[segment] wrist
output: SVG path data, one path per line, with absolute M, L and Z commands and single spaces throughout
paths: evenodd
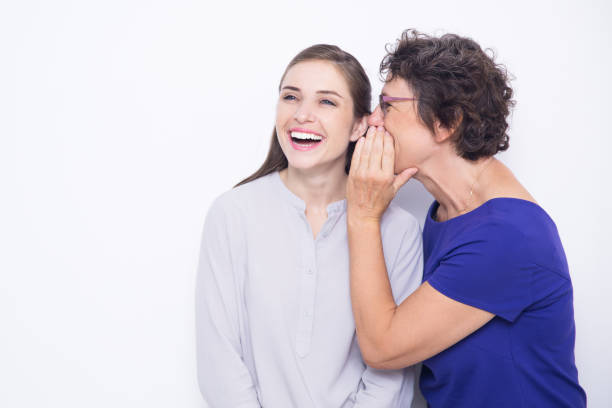
M 372 229 L 379 229 L 380 227 L 381 218 L 377 216 L 362 214 L 351 214 L 350 211 L 347 215 L 347 225 L 349 229 L 365 230 Z

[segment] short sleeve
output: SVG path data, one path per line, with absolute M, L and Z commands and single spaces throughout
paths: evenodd
M 514 321 L 532 302 L 531 284 L 533 274 L 537 267 L 530 260 L 522 234 L 512 227 L 497 223 L 475 229 L 466 235 L 466 239 L 447 252 L 427 280 L 431 286 L 446 296 L 465 304 L 490 312 L 510 322 Z

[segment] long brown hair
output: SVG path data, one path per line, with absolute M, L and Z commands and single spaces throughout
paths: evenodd
M 362 118 L 370 113 L 371 87 L 369 80 L 362 66 L 352 55 L 333 45 L 317 44 L 303 50 L 290 61 L 281 78 L 279 89 L 288 70 L 295 65 L 301 62 L 311 60 L 319 60 L 332 62 L 341 72 L 347 81 L 353 101 L 353 112 L 355 118 Z M 254 173 L 238 183 L 235 187 L 252 181 L 276 171 L 282 170 L 288 167 L 288 161 L 282 150 L 277 137 L 275 127 L 272 133 L 269 150 L 266 158 L 260 168 Z M 355 142 L 350 142 L 347 150 L 345 170 L 348 175 L 353 151 L 355 146 Z

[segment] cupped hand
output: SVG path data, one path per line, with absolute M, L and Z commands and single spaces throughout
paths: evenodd
M 410 168 L 403 171 L 399 175 L 394 175 L 394 165 L 395 159 L 394 140 L 383 127 L 370 127 L 365 137 L 360 138 L 355 147 L 352 159 L 347 185 L 347 215 L 350 222 L 374 221 L 379 222 L 384 212 L 399 189 L 417 172 L 417 168 Z

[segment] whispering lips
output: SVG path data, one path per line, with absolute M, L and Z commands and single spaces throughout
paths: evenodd
M 324 138 L 323 136 L 310 130 L 294 128 L 289 130 L 289 140 L 293 148 L 297 150 L 304 151 L 312 150 L 313 149 L 320 145 Z

